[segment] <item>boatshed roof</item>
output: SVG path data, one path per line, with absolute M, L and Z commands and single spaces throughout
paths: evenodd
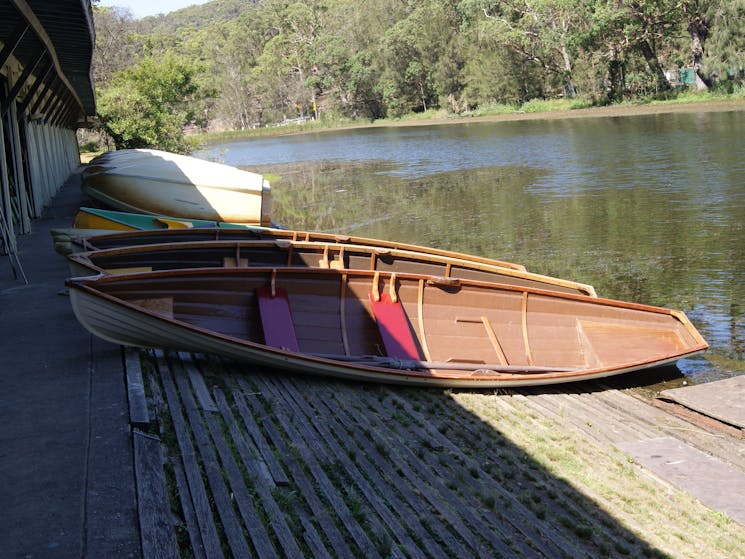
M 50 67 L 71 95 L 71 101 L 79 106 L 83 115 L 95 115 L 95 98 L 91 75 L 91 63 L 95 40 L 95 33 L 90 0 L 0 0 L 0 40 L 5 48 L 15 43 L 12 55 L 24 68 L 33 67 L 32 75 L 37 78 Z

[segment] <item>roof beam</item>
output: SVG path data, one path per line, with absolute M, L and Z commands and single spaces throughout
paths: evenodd
M 53 63 L 58 77 L 64 85 L 71 93 L 75 101 L 81 108 L 84 112 L 84 106 L 75 89 L 69 81 L 65 74 L 57 57 L 54 45 L 44 28 L 34 13 L 32 9 L 25 0 L 10 0 L 34 30 L 39 39 L 45 46 Z
M 51 84 L 48 85 L 49 94 L 41 107 L 40 112 L 45 115 L 46 115 L 51 108 L 57 96 L 56 90 L 60 82 L 59 77 L 55 72 Z
M 0 69 L 4 66 L 22 40 L 26 33 L 31 28 L 28 23 L 22 24 L 16 27 L 12 36 L 5 43 L 2 50 L 0 53 Z
M 24 96 L 24 100 L 16 106 L 19 114 L 23 114 L 29 106 L 34 97 L 44 83 L 52 69 L 51 61 L 47 61 L 47 62 L 29 89 Z M 38 94 L 43 96 L 43 90 Z
M 14 100 L 18 95 L 28 79 L 46 55 L 46 49 L 42 49 L 32 64 L 26 66 L 21 74 L 12 87 L 4 103 L 0 105 L 0 117 L 4 117 Z

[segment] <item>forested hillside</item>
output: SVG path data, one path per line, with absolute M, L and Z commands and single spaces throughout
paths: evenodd
M 298 117 L 375 119 L 437 109 L 459 114 L 494 105 L 520 105 L 532 99 L 577 98 L 586 103 L 602 104 L 651 95 L 669 95 L 680 77 L 692 88 L 738 88 L 745 75 L 745 0 L 499 0 L 308 0 L 300 2 L 281 0 L 217 0 L 169 14 L 135 21 L 127 11 L 96 7 L 97 49 L 93 68 L 103 120 L 123 117 L 128 109 L 156 107 L 147 114 L 162 129 L 178 129 L 183 122 L 237 130 Z M 135 122 L 126 122 L 115 134 L 127 139 Z

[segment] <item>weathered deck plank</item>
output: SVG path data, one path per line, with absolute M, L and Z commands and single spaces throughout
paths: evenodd
M 462 541 L 447 536 L 449 530 L 441 522 L 439 516 L 430 514 L 430 508 L 424 499 L 409 484 L 401 482 L 400 466 L 388 458 L 390 455 L 382 445 L 373 444 L 369 436 L 368 422 L 365 417 L 358 414 L 351 415 L 335 401 L 334 396 L 321 384 L 302 380 L 304 392 L 313 396 L 315 401 L 326 407 L 325 413 L 339 425 L 339 431 L 346 434 L 348 441 L 354 441 L 355 458 L 368 465 L 367 471 L 369 475 L 377 478 L 381 487 L 381 496 L 391 503 L 405 520 L 407 528 L 412 531 L 412 536 L 421 541 L 431 557 L 440 557 L 444 553 L 448 556 L 454 556 L 463 552 Z M 428 523 L 426 528 L 422 523 L 423 519 Z
M 192 394 L 188 377 L 179 361 L 170 366 L 176 385 L 179 391 L 180 399 L 187 416 L 200 457 L 203 470 L 207 478 L 214 504 L 217 510 L 223 530 L 232 553 L 234 557 L 248 557 L 251 553 L 248 543 L 243 534 L 243 529 L 232 502 L 230 492 L 226 486 L 222 473 L 222 467 L 218 460 L 210 439 L 197 403 Z M 260 538 L 259 543 L 264 543 Z
M 403 476 L 422 497 L 426 499 L 429 503 L 461 539 L 462 544 L 471 548 L 471 553 L 482 555 L 482 536 L 490 537 L 490 534 L 481 534 L 476 526 L 478 525 L 470 508 L 473 503 L 467 504 L 455 496 L 451 490 L 446 487 L 446 482 L 436 475 L 437 471 L 425 466 L 411 448 L 411 441 L 396 437 L 395 433 L 374 414 L 363 415 L 354 398 L 349 395 L 347 387 L 343 385 L 340 390 L 335 391 L 335 400 L 349 412 L 365 419 L 371 432 L 376 433 L 376 439 L 388 449 L 399 463 Z M 504 553 L 510 550 L 501 542 L 495 541 L 495 545 L 502 548 Z M 420 472 L 426 472 L 427 476 L 422 476 Z
M 196 514 L 193 503 L 190 497 L 190 493 L 184 470 L 180 461 L 176 460 L 171 460 L 179 502 L 184 519 L 185 526 L 191 545 L 190 551 L 194 556 L 195 559 L 206 559 L 206 555 Z
M 198 369 L 190 354 L 183 352 L 179 352 L 178 355 L 182 366 L 189 378 L 193 390 L 200 405 L 203 410 L 213 412 L 217 412 L 217 408 L 206 385 L 203 375 Z
M 263 463 L 268 470 L 274 483 L 280 486 L 285 486 L 289 484 L 289 480 L 283 468 L 279 463 L 252 413 L 249 411 L 244 398 L 236 398 L 236 405 L 243 420 L 245 429 L 249 434 L 262 459 Z
M 429 421 L 403 398 L 393 391 L 388 390 L 387 394 L 390 400 L 410 417 L 414 419 L 408 426 L 416 433 L 426 432 L 422 440 L 434 441 L 436 445 L 449 451 L 438 456 L 437 463 L 449 469 L 466 468 L 470 474 L 464 477 L 461 484 L 469 487 L 473 495 L 498 494 L 504 503 L 509 503 L 510 515 L 503 515 L 496 511 L 479 510 L 481 519 L 487 526 L 495 524 L 505 537 L 517 542 L 529 541 L 546 556 L 559 556 L 563 554 L 575 557 L 581 556 L 582 552 L 576 548 L 571 539 L 549 525 L 538 526 L 529 520 L 535 515 L 502 486 L 502 482 L 497 480 L 477 462 L 471 459 L 462 449 L 438 430 L 435 422 Z M 457 429 L 464 429 L 464 422 L 459 422 Z M 429 461 L 435 467 L 434 460 L 430 456 Z M 526 553 L 530 550 L 522 549 Z
M 745 375 L 740 375 L 731 378 L 701 385 L 666 390 L 660 393 L 660 398 L 668 399 L 697 412 L 741 429 L 745 429 L 745 399 L 741 398 L 745 390 Z
M 127 391 L 130 422 L 134 427 L 147 430 L 150 420 L 144 387 L 139 350 L 127 347 L 124 351 Z
M 302 554 L 289 527 L 286 522 L 280 509 L 264 481 L 263 473 L 239 429 L 225 397 L 219 389 L 215 388 L 213 393 L 224 422 L 227 426 L 230 440 L 237 448 L 242 461 L 253 483 L 253 488 L 259 497 L 260 503 L 272 529 L 281 547 L 288 557 L 298 556 Z M 240 507 L 241 501 L 247 499 L 253 502 L 253 499 L 246 489 L 234 490 Z M 230 464 L 232 478 L 238 476 L 237 467 Z M 247 523 L 256 522 L 259 520 L 245 518 L 249 515 L 243 515 L 248 529 L 252 529 Z M 218 436 L 216 424 L 211 428 L 215 440 Z M 222 443 L 223 448 L 226 443 Z
M 314 453 L 308 443 L 312 438 L 312 434 L 305 424 L 295 425 L 292 419 L 284 408 L 274 389 L 273 383 L 267 382 L 265 377 L 257 380 L 265 398 L 271 406 L 283 429 L 294 442 L 294 449 L 298 452 L 318 487 L 323 497 L 330 505 L 340 520 L 341 524 L 350 535 L 365 557 L 380 557 L 379 553 L 375 546 L 349 509 L 340 492 L 336 489 L 321 465 L 321 461 Z
M 157 363 L 163 385 L 171 419 L 180 450 L 180 454 L 189 491 L 193 505 L 205 554 L 209 558 L 217 558 L 224 557 L 220 543 L 220 539 L 213 516 L 207 491 L 202 479 L 201 471 L 196 452 L 192 444 L 189 429 L 181 408 L 176 387 L 171 377 L 171 373 L 165 358 L 161 352 L 156 352 Z
M 404 389 L 256 372 L 246 375 L 242 367 L 208 357 L 169 354 L 170 368 L 161 354 L 156 361 L 157 369 L 144 378 L 152 386 L 151 403 L 165 430 L 173 429 L 175 449 L 168 452 L 189 538 L 187 553 L 199 557 L 220 556 L 207 546 L 221 545 L 230 555 L 342 557 L 357 556 L 436 557 L 539 557 L 650 556 L 675 550 L 664 543 L 677 540 L 657 535 L 650 541 L 633 536 L 649 529 L 633 510 L 617 511 L 623 521 L 617 524 L 598 505 L 606 497 L 585 487 L 581 496 L 569 483 L 546 472 L 542 464 L 527 456 L 519 445 L 544 440 L 549 444 L 588 445 L 577 448 L 579 461 L 598 454 L 603 468 L 623 461 L 622 443 L 649 436 L 674 435 L 696 441 L 695 446 L 725 452 L 728 444 L 617 389 L 579 386 L 482 394 Z M 608 483 L 622 485 L 624 473 L 616 471 Z M 655 514 L 654 505 L 643 503 L 644 514 Z M 586 474 L 591 478 L 604 476 L 591 468 Z
M 316 452 L 322 453 L 342 466 L 345 473 L 360 491 L 370 505 L 380 517 L 382 521 L 410 557 L 426 557 L 402 526 L 393 511 L 397 500 L 390 489 L 384 485 L 378 485 L 374 488 L 358 466 L 354 465 L 349 456 L 348 450 L 342 449 L 335 437 L 328 428 L 326 420 L 318 420 L 300 396 L 295 385 L 287 379 L 278 379 L 277 387 L 274 391 L 275 397 L 280 398 L 293 412 L 294 417 L 300 419 L 300 424 L 308 425 L 310 429 L 314 429 L 318 433 L 312 435 L 312 442 Z M 387 496 L 386 502 L 380 499 L 381 494 Z M 308 435 L 310 430 L 304 430 L 303 434 Z M 368 469 L 368 476 L 374 473 Z
M 160 558 L 178 558 L 179 554 L 169 506 L 165 479 L 163 472 L 163 458 L 160 439 L 135 429 L 133 433 L 135 471 L 137 486 L 138 513 L 143 555 L 143 559 Z
M 657 474 L 690 492 L 702 502 L 725 512 L 736 521 L 745 525 L 745 473 L 672 437 L 658 437 L 658 438 L 622 444 L 622 448 L 640 462 Z
M 471 507 L 467 513 L 470 525 L 483 527 L 480 531 L 492 546 L 496 546 L 508 541 L 522 553 L 527 554 L 534 552 L 530 546 L 538 550 L 547 557 L 559 557 L 563 554 L 575 556 L 582 555 L 571 543 L 549 525 L 544 525 L 537 529 L 535 523 L 527 521 L 534 516 L 522 503 L 502 487 L 502 482 L 496 480 L 476 462 L 470 459 L 459 447 L 450 441 L 439 432 L 432 421 L 428 421 L 394 391 L 386 390 L 386 398 L 380 402 L 391 418 L 403 411 L 412 419 L 399 436 L 402 442 L 413 437 L 433 446 L 434 450 L 447 448 L 449 452 L 423 452 L 421 460 L 433 471 L 463 469 L 468 471 L 468 475 L 462 476 L 455 490 L 467 497 L 461 501 L 467 501 L 488 494 L 499 495 L 503 503 L 510 507 L 510 515 L 504 515 L 498 510 L 489 510 L 485 507 Z
M 275 447 L 284 455 L 284 463 L 290 473 L 294 487 L 308 506 L 316 523 L 328 541 L 335 554 L 342 557 L 354 556 L 354 554 L 339 529 L 327 506 L 323 503 L 316 491 L 313 484 L 306 475 L 302 466 L 294 459 L 293 454 L 294 445 L 288 444 L 270 419 L 262 423 L 262 428 L 273 442 Z M 261 413 L 258 408 L 260 404 L 255 397 L 245 399 L 239 391 L 233 394 L 237 404 L 242 400 L 247 403 L 246 409 Z M 238 385 L 243 388 L 250 394 L 254 392 L 246 383 L 244 379 L 237 378 Z

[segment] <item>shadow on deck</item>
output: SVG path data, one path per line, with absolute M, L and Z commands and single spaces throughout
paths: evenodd
M 139 427 L 134 436 L 143 555 L 178 556 L 179 551 L 199 557 L 299 557 L 619 557 L 700 556 L 702 549 L 725 555 L 745 545 L 745 530 L 647 471 L 618 449 L 623 442 L 677 436 L 712 453 L 732 453 L 731 440 L 717 438 L 612 387 L 592 393 L 580 385 L 543 391 L 479 392 L 405 389 L 263 372 L 208 356 L 126 350 L 132 419 Z

